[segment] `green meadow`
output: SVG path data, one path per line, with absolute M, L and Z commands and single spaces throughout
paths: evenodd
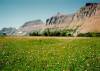
M 76 37 L 67 38 L 67 37 L 33 37 L 0 37 L 0 71 L 100 71 L 100 38 L 92 37 L 91 38 L 87 37 L 80 38 Z

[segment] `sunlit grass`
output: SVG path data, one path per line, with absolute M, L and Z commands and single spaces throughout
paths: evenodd
M 81 38 L 77 39 L 73 38 L 65 39 L 57 39 L 60 38 L 62 37 L 54 38 L 44 38 L 46 39 L 38 38 L 30 38 L 10 37 L 0 37 L 0 71 L 100 71 L 100 38 Z

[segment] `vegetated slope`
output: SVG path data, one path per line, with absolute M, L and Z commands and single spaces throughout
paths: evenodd
M 41 39 L 37 38 L 31 37 L 31 39 L 26 37 L 27 38 L 17 37 L 3 37 L 5 38 L 0 38 L 0 71 L 6 71 L 4 70 L 11 71 L 100 71 L 100 55 L 99 57 L 100 51 L 100 38 L 91 38 L 69 39 L 45 38 L 46 39 L 39 38 Z

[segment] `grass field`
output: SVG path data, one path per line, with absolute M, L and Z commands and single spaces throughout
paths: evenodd
M 73 37 L 69 38 L 65 37 L 0 37 L 0 71 L 100 71 L 100 38 L 95 38 L 97 37 L 91 38 L 77 38 Z

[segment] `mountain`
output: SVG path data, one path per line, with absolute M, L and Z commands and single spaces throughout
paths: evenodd
M 76 31 L 74 34 L 76 35 L 80 33 L 96 32 L 100 32 L 100 3 L 86 3 L 86 5 L 82 7 L 75 13 L 71 15 L 66 15 L 58 13 L 56 16 L 52 16 L 52 17 L 46 20 L 46 22 L 47 28 L 62 29 L 60 28 L 65 29 L 72 29 Z
M 2 28 L 2 30 L 0 30 L 0 35 L 14 35 L 17 30 L 15 29 L 17 28 L 10 27 L 8 28 Z
M 86 5 L 85 6 L 80 8 L 80 10 L 76 13 L 75 14 L 74 18 L 69 27 L 69 28 L 76 29 L 77 29 L 76 32 L 77 34 L 80 33 L 94 32 L 100 32 L 100 3 L 86 3 Z
M 24 23 L 24 25 L 23 25 L 17 30 L 16 35 L 27 35 L 32 32 L 35 31 L 39 31 L 43 29 L 44 23 L 39 19 L 40 20 L 29 21 Z
M 47 29 L 54 30 L 52 29 L 61 30 L 65 29 L 70 30 L 68 29 L 73 30 L 74 30 L 74 31 L 73 35 L 76 36 L 81 33 L 95 32 L 99 33 L 97 32 L 100 32 L 100 3 L 87 3 L 76 12 L 75 13 L 66 15 L 67 14 L 57 13 L 56 15 L 49 17 L 51 18 L 46 19 L 46 21 L 44 24 L 40 19 L 26 22 L 18 29 L 17 30 L 13 28 L 4 28 L 0 31 L 0 35 L 2 33 L 6 33 L 8 35 L 28 35 L 33 32 L 35 31 L 37 32 L 41 32 Z

